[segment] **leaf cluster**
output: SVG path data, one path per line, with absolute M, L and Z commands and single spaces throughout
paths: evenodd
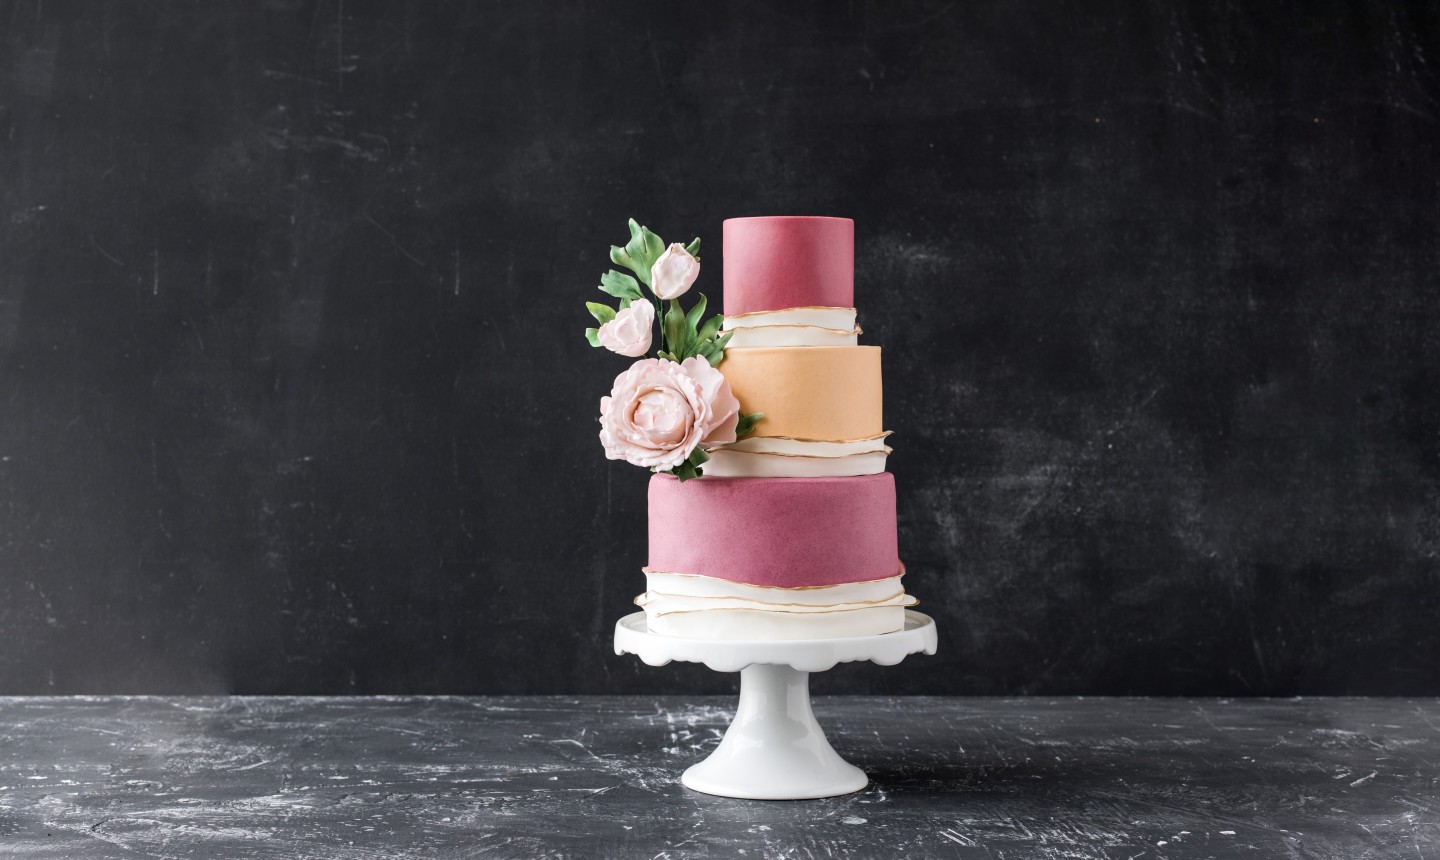
M 651 288 L 649 296 L 642 286 L 652 287 L 651 271 L 655 262 L 664 252 L 667 246 L 661 238 L 632 218 L 628 222 L 631 236 L 625 246 L 611 246 L 610 259 L 615 265 L 631 271 L 632 275 L 614 268 L 601 275 L 599 291 L 619 300 L 618 309 L 599 302 L 586 302 L 587 309 L 600 327 L 613 320 L 617 313 L 637 301 L 654 301 L 660 332 L 658 357 L 679 363 L 696 356 L 703 357 L 714 367 L 723 361 L 725 347 L 733 334 L 721 332 L 724 318 L 717 314 L 705 320 L 708 301 L 702 293 L 689 312 L 683 309 L 678 299 L 670 299 L 666 308 Z M 709 455 L 698 445 L 680 465 L 666 471 L 682 481 L 701 476 Z M 737 439 L 749 435 L 764 413 L 739 416 L 736 431 Z M 587 341 L 594 347 L 600 347 L 597 326 L 585 329 Z M 698 260 L 701 240 L 697 237 L 684 249 Z
M 619 300 L 618 309 L 598 302 L 587 302 L 586 306 L 600 327 L 614 319 L 617 311 L 627 308 L 635 301 L 654 301 L 660 329 L 658 357 L 679 363 L 693 356 L 702 356 L 714 367 L 723 360 L 723 350 L 731 335 L 720 333 L 724 318 L 718 314 L 708 320 L 703 319 L 707 306 L 706 298 L 701 294 L 696 305 L 686 313 L 676 299 L 669 300 L 668 311 L 658 297 L 648 297 L 640 284 L 651 287 L 651 268 L 667 247 L 663 239 L 633 219 L 628 220 L 630 239 L 624 246 L 611 246 L 610 259 L 616 265 L 629 269 L 634 275 L 612 268 L 601 276 L 599 290 Z M 585 329 L 586 340 L 594 347 L 599 347 L 598 326 Z M 702 240 L 697 237 L 684 249 L 698 260 Z
M 724 318 L 718 314 L 701 323 L 707 308 L 707 298 L 701 293 L 696 304 L 687 312 L 683 311 L 678 300 L 672 299 L 661 321 L 665 348 L 658 353 L 659 357 L 680 363 L 693 356 L 703 356 L 713 367 L 721 363 L 725 346 L 731 338 L 732 333 L 719 334 Z
M 682 482 L 691 478 L 699 477 L 703 475 L 701 468 L 710 458 L 701 446 L 697 446 L 683 463 L 665 472 L 675 476 Z M 745 437 L 752 433 L 757 422 L 765 417 L 763 412 L 758 412 L 747 415 L 742 414 L 737 421 L 736 432 L 737 440 Z
M 736 432 L 737 440 L 744 438 L 752 433 L 759 420 L 765 418 L 765 413 L 761 412 L 757 412 L 746 415 L 741 415 L 737 423 Z
M 701 468 L 710 458 L 701 446 L 697 445 L 684 462 L 668 471 L 668 473 L 674 475 L 680 482 L 702 476 Z

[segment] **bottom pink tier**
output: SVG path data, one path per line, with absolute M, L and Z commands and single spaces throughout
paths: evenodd
M 649 488 L 649 570 L 714 577 L 754 585 L 790 588 L 819 586 L 884 579 L 899 574 L 894 476 L 883 473 L 850 477 L 800 478 L 702 478 L 681 482 L 669 475 L 654 475 Z

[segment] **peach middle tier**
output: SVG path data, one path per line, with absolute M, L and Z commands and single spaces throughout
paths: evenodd
M 635 599 L 645 609 L 650 632 L 683 637 L 750 641 L 871 635 L 903 629 L 905 607 L 916 603 L 901 587 L 903 567 L 898 556 L 894 480 L 884 469 L 888 434 L 882 423 L 881 348 L 859 345 L 853 296 L 853 223 L 849 218 L 759 217 L 726 220 L 723 233 L 725 330 L 732 333 L 720 368 L 745 413 L 764 412 L 753 434 L 733 444 L 709 449 L 703 477 L 683 482 L 667 474 L 652 477 L 649 492 L 649 559 L 646 592 Z

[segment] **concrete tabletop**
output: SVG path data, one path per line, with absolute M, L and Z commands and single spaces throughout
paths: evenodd
M 869 773 L 871 786 L 853 795 L 804 803 L 740 801 L 693 793 L 676 781 L 681 771 L 719 742 L 734 700 L 624 697 L 214 698 L 0 698 L 0 857 L 86 858 L 644 857 L 895 857 L 1030 858 L 1403 858 L 1440 860 L 1440 701 L 1391 699 L 1206 700 L 1126 699 L 816 698 L 815 712 L 837 751 Z

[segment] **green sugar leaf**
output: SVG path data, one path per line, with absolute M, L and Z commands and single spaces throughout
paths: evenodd
M 664 251 L 665 246 L 663 240 L 647 228 L 640 225 L 633 218 L 628 221 L 631 234 L 631 238 L 623 248 L 611 246 L 611 260 L 618 265 L 624 266 L 632 270 L 642 283 L 648 286 L 651 282 L 650 271 L 655 261 Z
M 689 244 L 685 248 L 685 250 L 698 261 L 699 257 L 701 242 L 701 238 L 697 237 Z
M 697 336 L 699 340 L 703 342 L 712 340 L 719 332 L 723 325 L 724 317 L 721 315 L 716 315 L 704 323 L 699 330 Z
M 602 325 L 606 324 L 614 319 L 616 315 L 615 309 L 603 304 L 592 302 L 585 302 L 586 306 L 594 318 Z
M 715 351 L 713 356 L 708 357 L 713 366 L 718 366 L 724 360 L 724 352 L 726 345 L 733 335 L 733 331 L 726 333 L 713 341 Z
M 592 347 L 600 347 L 601 345 L 598 339 L 598 329 L 593 327 L 585 329 L 585 335 L 587 340 Z
M 632 265 L 632 261 L 625 249 L 612 245 L 610 249 L 610 259 L 614 264 L 636 270 L 636 266 Z M 648 277 L 644 279 L 648 285 Z
M 668 471 L 682 482 L 689 479 L 702 476 L 703 474 L 700 468 L 703 464 L 709 461 L 709 456 L 700 446 L 693 449 L 684 462 Z
M 737 422 L 736 431 L 737 440 L 746 436 L 752 433 L 758 421 L 765 417 L 765 413 L 761 412 L 757 412 L 746 415 L 742 415 Z
M 664 315 L 663 324 L 666 345 L 671 353 L 678 357 L 676 361 L 682 361 L 693 353 L 688 347 L 688 333 L 686 329 L 686 318 L 680 308 L 678 300 L 672 299 L 669 303 L 669 308 Z
M 643 292 L 634 277 L 612 269 L 601 276 L 600 290 L 617 298 L 635 300 L 643 298 Z
M 704 294 L 700 294 L 697 303 L 686 315 L 687 326 L 691 332 L 695 332 L 698 325 L 704 314 L 707 304 L 707 300 Z
M 656 234 L 641 225 L 639 229 L 641 238 L 644 242 L 645 252 L 648 259 L 648 265 L 653 265 L 654 261 L 662 255 L 666 247 L 664 241 Z M 633 230 L 633 219 L 631 219 L 632 229 Z

